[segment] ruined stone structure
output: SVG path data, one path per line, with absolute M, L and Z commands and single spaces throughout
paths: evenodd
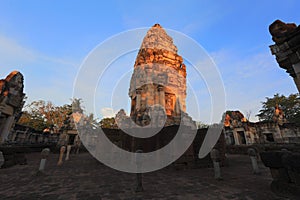
M 37 131 L 34 129 L 30 127 L 18 124 L 17 123 L 11 131 L 7 138 L 7 143 L 17 145 L 22 145 L 41 144 L 56 144 L 58 140 L 59 136 L 59 134 L 53 134 L 49 129 L 45 129 L 43 132 Z
M 73 113 L 67 116 L 66 120 L 65 120 L 63 129 L 61 130 L 60 131 L 59 139 L 57 145 L 60 146 L 72 145 L 79 148 L 81 145 L 80 136 L 79 138 L 78 132 L 75 125 L 76 123 L 79 124 L 84 125 L 82 124 L 87 123 L 84 118 L 86 118 L 82 113 L 82 111 L 78 112 L 77 110 L 73 108 Z
M 224 122 L 225 137 L 227 145 L 248 145 L 252 144 L 281 143 L 300 143 L 300 127 L 294 124 L 285 122 L 282 118 L 283 113 L 277 106 L 274 113 L 273 121 L 269 122 L 258 122 L 254 123 L 246 120 L 241 112 L 237 111 L 227 111 Z
M 20 72 L 16 71 L 12 71 L 5 79 L 0 79 L 0 143 L 3 143 L 7 138 L 10 132 L 10 131 L 20 116 L 22 108 L 24 104 L 24 99 L 25 95 L 23 92 L 24 85 L 23 84 L 23 76 Z
M 227 127 L 231 127 L 242 126 L 240 125 L 244 122 L 247 122 L 247 120 L 244 116 L 240 111 L 228 111 L 225 113 L 224 126 Z
M 261 152 L 260 156 L 265 166 L 270 168 L 273 179 L 271 186 L 272 191 L 278 195 L 288 197 L 292 194 L 292 200 L 295 197 L 299 197 L 300 191 L 300 167 L 299 162 L 300 155 L 294 147 L 289 147 L 290 151 L 285 148 L 280 150 L 270 150 L 265 152 Z M 270 46 L 272 54 L 276 56 L 276 59 L 280 67 L 286 70 L 293 79 L 299 92 L 300 92 L 300 27 L 293 23 L 285 23 L 279 20 L 275 20 L 269 27 L 269 31 L 275 44 Z M 270 142 L 284 143 L 300 143 L 300 127 L 295 125 L 286 123 L 283 113 L 278 106 L 276 106 L 274 118 L 273 116 L 274 123 L 270 124 L 273 129 L 268 128 L 269 132 L 265 139 Z M 261 126 L 266 128 L 266 125 Z
M 286 71 L 294 80 L 294 81 L 300 93 L 300 26 L 296 26 L 296 24 L 292 23 L 285 23 L 279 20 L 275 20 L 269 27 L 270 34 L 272 35 L 272 40 L 276 43 L 270 47 L 272 54 L 276 56 L 276 59 L 280 67 L 286 70 Z
M 134 71 L 130 82 L 129 95 L 131 99 L 131 110 L 130 115 L 134 122 L 140 125 L 149 125 L 150 119 L 154 121 L 153 110 L 159 116 L 163 116 L 159 112 L 165 112 L 166 120 L 165 126 L 166 125 L 180 124 L 180 117 L 186 110 L 186 66 L 184 65 L 182 57 L 177 54 L 177 48 L 173 43 L 172 39 L 159 24 L 155 24 L 147 33 L 144 38 L 136 59 L 134 67 Z M 160 122 L 162 119 L 158 119 Z

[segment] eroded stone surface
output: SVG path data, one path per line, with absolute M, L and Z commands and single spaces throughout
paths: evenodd
M 286 70 L 287 73 L 293 78 L 297 88 L 300 93 L 300 59 L 299 55 L 300 51 L 300 27 L 293 23 L 285 23 L 279 20 L 275 20 L 269 27 L 270 34 L 272 35 L 272 40 L 276 43 L 270 46 L 271 53 L 276 56 L 276 59 L 280 67 Z
M 180 117 L 186 110 L 186 67 L 181 56 L 177 54 L 177 47 L 174 45 L 173 40 L 159 24 L 156 24 L 152 27 L 151 27 L 144 38 L 137 56 L 134 67 L 134 71 L 130 82 L 129 95 L 131 99 L 131 109 L 130 116 L 137 124 L 144 125 L 148 125 L 150 120 L 151 111 L 161 112 L 159 108 L 153 108 L 154 106 L 163 108 L 167 117 L 165 125 L 180 124 Z M 190 117 L 187 121 L 191 120 Z
M 23 84 L 24 79 L 22 74 L 21 73 L 17 71 L 13 71 L 4 79 L 0 79 L 0 143 L 2 143 L 7 140 L 8 135 L 10 131 L 13 127 L 16 121 L 19 119 L 24 102 L 23 100 L 25 96 L 23 92 L 24 85 Z

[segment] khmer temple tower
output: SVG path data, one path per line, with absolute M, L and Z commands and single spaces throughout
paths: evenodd
M 181 56 L 177 54 L 177 47 L 174 45 L 173 40 L 159 24 L 156 24 L 149 29 L 141 44 L 134 66 L 134 71 L 131 78 L 129 93 L 131 100 L 131 108 L 130 117 L 138 124 L 147 124 L 147 120 L 149 117 L 149 110 L 154 109 L 159 109 L 164 111 L 167 117 L 166 121 L 166 125 L 177 124 L 176 120 L 180 117 L 181 113 L 186 111 L 186 67 Z

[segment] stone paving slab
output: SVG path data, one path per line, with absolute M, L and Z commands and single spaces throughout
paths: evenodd
M 62 166 L 57 166 L 58 154 L 50 154 L 46 164 L 45 175 L 37 175 L 40 159 L 40 153 L 32 153 L 26 155 L 28 161 L 28 165 L 18 165 L 10 168 L 0 169 L 0 200 L 17 199 L 23 200 L 41 199 L 45 200 L 86 199 L 96 200 L 101 199 L 189 199 L 208 199 L 225 200 L 229 199 L 238 200 L 275 200 L 286 199 L 275 195 L 270 189 L 270 184 L 272 180 L 269 170 L 259 163 L 262 174 L 258 175 L 253 175 L 249 157 L 240 155 L 228 155 L 228 166 L 222 168 L 223 176 L 224 180 L 220 181 L 215 180 L 212 168 L 193 169 L 177 170 L 173 168 L 167 168 L 154 172 L 143 174 L 143 182 L 144 192 L 135 193 L 136 183 L 136 175 L 117 171 L 103 165 L 86 152 L 78 155 L 70 154 L 70 161 L 65 161 Z

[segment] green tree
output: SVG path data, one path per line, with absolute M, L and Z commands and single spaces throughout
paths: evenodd
M 47 124 L 46 122 L 41 116 L 37 115 L 35 115 L 27 111 L 23 111 L 21 116 L 19 120 L 18 119 L 18 124 L 31 127 L 38 131 L 42 131 L 49 126 Z
M 71 99 L 72 103 L 72 107 L 74 113 L 75 112 L 83 113 L 82 104 L 82 99 L 78 98 L 73 98 L 75 99 Z
M 257 115 L 261 121 L 272 121 L 273 118 L 276 105 L 278 105 L 283 112 L 287 122 L 293 123 L 300 124 L 300 95 L 298 94 L 292 94 L 287 97 L 283 95 L 275 94 L 274 97 L 270 98 L 266 97 L 266 101 L 262 103 L 262 108 Z
M 67 104 L 62 106 L 56 106 L 49 101 L 47 102 L 43 100 L 38 100 L 40 101 L 34 101 L 28 105 L 25 106 L 25 110 L 20 118 L 18 122 L 19 124 L 29 126 L 39 131 L 43 131 L 46 128 L 54 127 L 58 129 L 61 129 L 64 125 L 65 127 L 65 122 L 68 117 L 72 112 L 72 106 Z
M 113 117 L 109 118 L 103 118 L 99 123 L 101 128 L 116 128 L 115 122 L 115 118 Z
M 87 123 L 95 125 L 97 123 L 95 119 L 93 114 L 86 116 L 83 114 L 84 110 L 83 110 L 81 105 L 82 101 L 81 99 L 74 98 L 70 104 L 66 104 L 62 106 L 55 106 L 52 102 L 48 101 L 41 100 L 37 101 L 34 101 L 29 104 L 25 106 L 23 113 L 18 122 L 18 124 L 25 125 L 33 128 L 39 131 L 43 131 L 46 128 L 52 128 L 61 131 L 74 129 L 75 127 L 72 118 L 72 113 L 78 112 L 83 115 L 84 119 Z

